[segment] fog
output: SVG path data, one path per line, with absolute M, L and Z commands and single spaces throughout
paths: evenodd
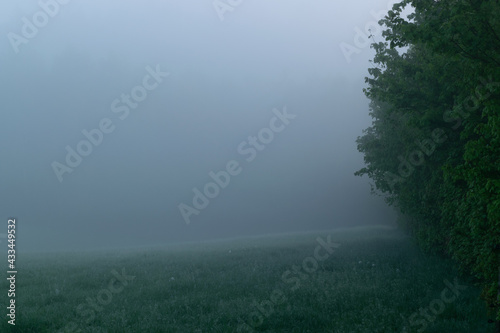
M 393 224 L 396 216 L 381 198 L 371 195 L 369 180 L 352 175 L 364 165 L 362 155 L 357 152 L 355 140 L 370 123 L 368 102 L 362 91 L 373 54 L 367 43 L 381 39 L 373 24 L 388 7 L 388 1 L 219 1 L 48 1 L 5 1 L 0 4 L 0 27 L 3 34 L 0 47 L 1 128 L 0 205 L 6 233 L 8 217 L 18 218 L 16 237 L 18 250 L 34 251 L 138 246 L 264 234 L 378 224 Z M 375 33 L 369 42 L 366 37 L 368 27 Z

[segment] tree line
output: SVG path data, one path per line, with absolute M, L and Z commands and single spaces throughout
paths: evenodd
M 474 276 L 483 288 L 482 294 L 496 320 L 500 321 L 500 72 L 500 2 L 496 0 L 405 0 L 396 4 L 380 22 L 384 27 L 384 41 L 371 44 L 375 52 L 366 82 L 365 95 L 369 98 L 372 123 L 357 140 L 358 150 L 364 154 L 365 167 L 354 173 L 359 176 L 367 175 L 373 180 L 372 190 L 384 196 L 389 204 L 397 208 L 405 218 L 400 220 L 424 250 L 449 256 L 455 260 L 463 271 Z M 410 9 L 411 14 L 405 15 L 406 9 Z

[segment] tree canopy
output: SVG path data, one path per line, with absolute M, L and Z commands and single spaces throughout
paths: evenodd
M 372 44 L 376 53 L 372 62 L 374 66 L 368 70 L 366 95 L 370 100 L 370 114 L 373 119 L 372 124 L 357 141 L 359 151 L 364 154 L 365 166 L 356 175 L 368 175 L 374 182 L 374 191 L 384 194 L 388 203 L 395 206 L 406 216 L 404 223 L 422 248 L 450 256 L 457 261 L 463 270 L 475 276 L 484 288 L 483 295 L 499 320 L 500 249 L 500 2 L 493 0 L 405 0 L 394 5 L 385 18 L 379 22 L 385 26 L 383 35 L 386 41 Z M 412 8 L 410 16 L 403 16 L 404 8 Z

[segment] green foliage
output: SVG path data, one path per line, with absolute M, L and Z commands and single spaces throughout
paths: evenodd
M 385 195 L 389 203 L 396 206 L 405 214 L 412 217 L 405 223 L 423 249 L 448 255 L 455 259 L 463 270 L 473 274 L 484 287 L 483 294 L 491 305 L 498 305 L 499 253 L 494 251 L 500 244 L 500 52 L 500 5 L 498 1 L 457 0 L 453 1 L 405 0 L 395 5 L 382 22 L 387 28 L 384 32 L 385 42 L 372 45 L 376 52 L 365 92 L 371 103 L 372 124 L 357 141 L 359 151 L 364 153 L 366 166 L 355 174 L 368 176 L 374 180 L 376 189 Z M 401 12 L 408 6 L 413 7 L 413 12 L 406 19 Z M 497 319 L 500 319 L 500 310 L 497 306 Z

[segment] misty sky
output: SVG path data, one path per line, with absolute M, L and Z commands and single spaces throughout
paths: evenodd
M 212 1 L 136 1 L 128 0 L 96 1 L 43 0 L 39 1 L 3 1 L 0 5 L 0 53 L 1 123 L 0 205 L 6 231 L 7 217 L 17 217 L 17 250 L 75 249 L 141 245 L 371 224 L 393 224 L 395 216 L 382 199 L 370 195 L 369 180 L 352 174 L 364 165 L 361 153 L 357 153 L 355 140 L 370 123 L 368 102 L 362 91 L 373 51 L 361 34 L 375 22 L 377 13 L 388 9 L 388 1 L 265 0 L 220 1 L 216 9 Z M 203 209 L 193 207 L 194 187 L 203 192 L 206 184 L 215 182 L 208 173 L 223 171 L 219 184 Z M 188 225 L 179 206 L 192 208 Z M 227 173 L 228 164 L 234 174 Z

